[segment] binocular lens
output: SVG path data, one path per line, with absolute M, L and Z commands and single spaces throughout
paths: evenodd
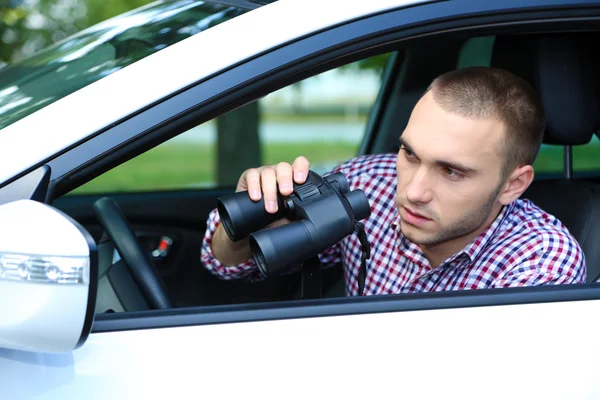
M 371 212 L 370 205 L 366 196 L 363 192 L 359 190 L 356 190 L 342 195 L 344 196 L 350 205 L 354 214 L 354 220 L 358 221 L 369 217 Z
M 341 172 L 337 172 L 326 177 L 323 179 L 332 185 L 333 185 L 340 194 L 344 194 L 349 192 L 350 188 L 347 180 Z
M 294 266 L 300 264 L 308 258 L 313 255 L 314 249 L 320 243 L 315 236 L 316 232 L 311 233 L 310 225 L 304 220 L 294 222 L 274 228 L 253 233 L 250 236 L 250 246 L 256 263 L 262 275 L 266 277 L 279 275 L 285 272 Z
M 263 198 L 256 202 L 251 199 L 247 191 L 243 191 L 227 196 L 218 199 L 218 210 L 225 230 L 229 238 L 234 242 L 243 239 L 256 230 L 261 228 L 283 217 L 285 213 L 285 207 L 282 197 L 278 195 L 278 212 L 274 214 L 268 213 L 265 209 Z

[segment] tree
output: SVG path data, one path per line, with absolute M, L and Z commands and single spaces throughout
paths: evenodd
M 260 143 L 259 138 L 260 116 L 260 109 L 259 102 L 256 101 L 229 112 L 217 118 L 217 184 L 220 186 L 232 186 L 236 184 L 240 176 L 240 172 L 249 168 L 260 166 L 262 164 Z

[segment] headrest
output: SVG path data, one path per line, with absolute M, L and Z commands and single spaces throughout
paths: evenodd
M 547 119 L 547 126 L 543 143 L 566 145 L 579 145 L 588 143 L 600 125 L 600 107 L 598 78 L 594 72 L 597 58 L 593 45 L 594 36 L 578 33 L 574 34 L 524 36 L 497 36 L 493 50 L 491 64 L 494 67 L 505 69 L 526 80 L 537 90 L 543 103 Z

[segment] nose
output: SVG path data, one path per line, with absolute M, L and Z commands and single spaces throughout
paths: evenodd
M 433 196 L 428 177 L 428 173 L 426 169 L 427 168 L 421 167 L 417 169 L 409 183 L 406 189 L 406 196 L 408 201 L 414 204 L 421 203 L 429 203 L 432 199 Z

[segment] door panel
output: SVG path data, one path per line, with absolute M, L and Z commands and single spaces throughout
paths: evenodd
M 66 399 L 147 398 L 251 398 L 270 399 L 341 398 L 478 399 L 597 399 L 600 394 L 600 385 L 596 378 L 600 365 L 600 349 L 592 345 L 596 324 L 593 317 L 600 309 L 600 300 L 370 314 L 224 324 L 92 334 L 84 346 L 70 354 L 46 355 L 0 350 L 0 385 L 4 399 Z

